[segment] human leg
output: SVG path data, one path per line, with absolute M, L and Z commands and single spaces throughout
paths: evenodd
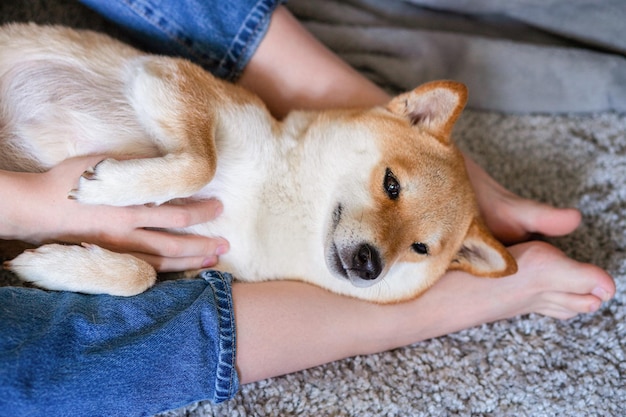
M 257 284 L 236 284 L 233 289 L 238 335 L 237 363 L 242 383 L 286 373 L 350 356 L 378 352 L 457 331 L 481 324 L 533 312 L 564 319 L 580 313 L 594 311 L 615 293 L 614 283 L 605 271 L 595 266 L 576 262 L 554 247 L 542 242 L 531 242 L 512 247 L 511 251 L 518 260 L 520 270 L 513 276 L 495 280 L 474 277 L 462 272 L 450 272 L 417 299 L 406 303 L 383 306 L 337 296 L 320 289 L 296 282 L 276 282 Z M 362 77 L 315 40 L 284 10 L 279 9 L 274 15 L 266 38 L 244 72 L 239 82 L 261 96 L 278 117 L 295 108 L 317 108 L 343 106 L 367 106 L 384 104 L 389 98 L 385 92 Z M 468 157 L 467 168 L 487 223 L 499 239 L 516 243 L 534 233 L 556 236 L 569 233 L 579 225 L 580 215 L 577 210 L 556 208 L 514 195 L 502 187 Z M 277 344 L 276 340 L 289 340 L 288 344 Z M 315 83 L 301 83 L 313 79 Z
M 267 33 L 238 82 L 259 95 L 275 115 L 282 116 L 292 109 L 311 109 L 348 106 L 373 106 L 387 103 L 390 98 L 387 93 L 361 75 L 316 40 L 282 5 L 274 13 Z M 531 200 L 521 198 L 507 191 L 467 156 L 466 165 L 487 223 L 498 238 L 508 243 L 519 242 L 534 233 L 552 236 L 564 235 L 574 230 L 580 221 L 580 213 L 571 209 L 559 209 Z
M 483 169 L 470 158 L 466 156 L 466 166 L 472 184 L 475 190 L 479 205 L 488 226 L 497 238 L 508 244 L 516 243 L 526 240 L 534 234 L 539 234 L 547 236 L 562 236 L 573 232 L 581 222 L 581 215 L 578 210 L 569 208 L 561 209 L 532 200 L 520 197 L 510 192 L 497 182 Z
M 151 51 L 156 53 L 181 56 L 196 62 L 219 77 L 230 80 L 236 80 L 265 35 L 271 15 L 281 0 L 242 0 L 234 2 L 199 0 L 172 1 L 164 0 L 138 0 L 134 1 L 110 0 L 79 0 L 84 4 L 122 27 Z
M 273 15 L 267 33 L 237 82 L 260 96 L 274 115 L 280 118 L 293 109 L 320 109 L 336 107 L 373 106 L 387 103 L 390 98 L 386 92 L 365 78 L 314 38 L 282 5 Z
M 237 329 L 237 366 L 243 383 L 287 373 L 351 356 L 383 351 L 451 333 L 477 325 L 533 312 L 561 319 L 596 310 L 615 293 L 615 287 L 611 277 L 598 267 L 574 261 L 552 246 L 542 242 L 528 242 L 511 247 L 511 251 L 519 263 L 519 272 L 512 276 L 499 279 L 478 278 L 462 272 L 449 272 L 430 289 L 415 300 L 397 304 L 379 305 L 337 295 L 307 284 L 286 281 L 255 284 L 234 284 L 233 291 Z
M 28 288 L 0 287 L 0 407 L 2 415 L 149 415 L 180 407 L 199 400 L 226 401 L 236 394 L 239 385 L 234 366 L 234 324 L 230 280 L 228 275 L 213 272 L 203 274 L 204 279 L 164 282 L 135 297 L 92 296 L 67 292 L 50 292 Z

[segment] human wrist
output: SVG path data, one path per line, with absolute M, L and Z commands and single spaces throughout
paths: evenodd
M 35 174 L 0 170 L 0 198 L 6 203 L 0 204 L 0 239 L 7 240 L 28 240 L 27 232 L 28 226 L 24 224 L 24 210 L 29 210 L 31 209 L 25 200 L 27 200 L 26 195 L 30 192 L 28 184 Z

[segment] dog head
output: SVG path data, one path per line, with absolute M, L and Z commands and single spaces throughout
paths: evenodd
M 361 149 L 362 167 L 348 161 L 356 153 L 346 151 L 346 164 L 350 167 L 334 186 L 333 205 L 326 229 L 324 252 L 327 267 L 337 280 L 330 289 L 378 302 L 394 302 L 416 297 L 448 270 L 462 270 L 481 277 L 499 277 L 514 273 L 517 267 L 515 261 L 507 251 L 489 232 L 481 219 L 473 190 L 466 172 L 463 156 L 450 140 L 451 131 L 467 100 L 467 90 L 461 83 L 442 81 L 427 84 L 395 98 L 384 108 L 352 113 L 344 118 L 344 131 L 363 132 L 374 144 L 372 153 Z

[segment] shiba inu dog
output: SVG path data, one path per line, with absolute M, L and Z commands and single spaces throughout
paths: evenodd
M 183 198 L 218 198 L 224 205 L 224 213 L 213 221 L 180 231 L 227 238 L 231 251 L 221 257 L 216 269 L 226 271 L 243 281 L 286 279 L 302 280 L 338 293 L 382 303 L 395 302 L 418 296 L 448 270 L 463 270 L 479 276 L 498 277 L 516 272 L 516 262 L 483 225 L 461 154 L 450 140 L 451 131 L 467 100 L 466 87 L 453 81 L 432 82 L 393 99 L 387 106 L 364 109 L 292 112 L 283 121 L 274 120 L 258 97 L 236 86 L 223 82 L 186 60 L 146 54 L 101 34 L 58 27 L 43 27 L 32 25 L 8 25 L 0 28 L 0 169 L 41 172 L 70 157 L 93 154 L 111 155 L 83 175 L 68 197 L 84 204 L 132 205 L 157 204 Z M 50 244 L 24 253 L 4 265 L 22 278 L 48 289 L 130 296 L 144 291 L 156 281 L 155 269 L 140 259 L 86 244 L 81 246 Z

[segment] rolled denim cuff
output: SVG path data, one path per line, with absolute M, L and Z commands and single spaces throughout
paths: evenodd
M 235 2 L 212 0 L 188 0 L 177 2 L 166 0 L 79 0 L 83 3 L 122 27 L 146 46 L 151 52 L 184 57 L 198 63 L 218 77 L 233 81 L 237 79 L 255 52 L 268 29 L 272 13 L 284 0 L 243 0 Z
M 213 304 L 214 311 L 206 317 L 210 325 L 217 328 L 217 336 L 212 339 L 216 345 L 214 349 L 217 359 L 214 378 L 208 378 L 215 381 L 214 394 L 212 401 L 218 403 L 231 399 L 237 392 L 239 388 L 239 380 L 235 366 L 236 354 L 236 338 L 234 309 L 232 297 L 232 275 L 217 271 L 203 271 L 200 275 L 209 285 L 212 289 Z M 211 326 L 206 329 L 207 333 L 214 331 Z

